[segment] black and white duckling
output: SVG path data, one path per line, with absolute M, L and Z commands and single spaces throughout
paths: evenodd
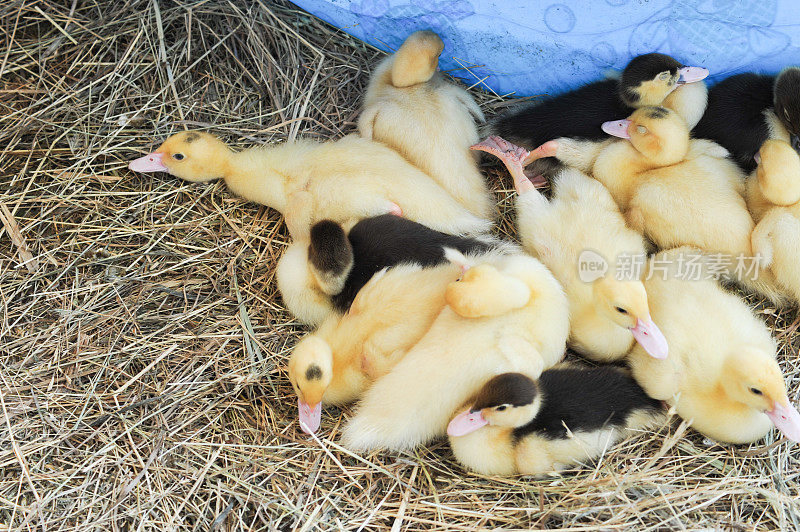
M 468 468 L 487 475 L 540 475 L 569 468 L 576 463 L 601 456 L 607 449 L 630 434 L 661 425 L 665 419 L 661 402 L 650 398 L 627 372 L 619 368 L 606 366 L 594 368 L 558 367 L 544 371 L 537 381 L 519 373 L 505 373 L 492 378 L 479 390 L 467 409 L 452 419 L 447 430 L 451 447 L 457 459 Z
M 757 164 L 754 157 L 766 139 L 775 139 L 790 143 L 795 150 L 800 152 L 800 67 L 788 67 L 776 76 L 745 73 L 732 76 L 715 85 L 710 89 L 705 113 L 693 132 L 696 137 L 711 139 L 726 148 L 739 166 L 747 172 L 753 171 Z
M 485 218 L 494 218 L 495 202 L 477 165 L 477 157 L 468 148 L 479 139 L 476 120 L 483 122 L 483 114 L 471 95 L 463 88 L 447 81 L 437 70 L 439 56 L 444 46 L 439 36 L 430 31 L 419 31 L 410 35 L 395 53 L 381 61 L 371 76 L 358 122 L 359 132 L 363 137 L 386 144 L 430 176 L 472 213 Z
M 449 248 L 473 257 L 495 250 L 517 251 L 516 246 L 487 235 L 472 237 L 451 235 L 437 231 L 405 218 L 387 214 L 358 221 L 348 232 L 342 225 L 330 220 L 323 220 L 312 226 L 309 239 L 299 239 L 288 246 L 278 263 L 277 272 L 278 287 L 288 310 L 302 322 L 312 325 L 320 324 L 329 314 L 346 312 L 361 288 L 379 271 L 401 264 L 416 264 L 422 267 L 432 267 L 446 262 L 445 249 Z
M 600 126 L 605 122 L 629 115 L 637 108 L 644 106 L 662 105 L 671 108 L 680 114 L 692 128 L 700 119 L 706 107 L 707 88 L 702 80 L 708 75 L 708 70 L 700 67 L 685 67 L 668 55 L 657 53 L 649 53 L 632 58 L 618 79 L 607 79 L 591 83 L 575 90 L 536 102 L 519 105 L 493 119 L 487 129 L 487 134 L 499 136 L 515 144 L 530 150 L 552 139 L 563 137 L 600 142 L 606 140 Z M 548 166 L 537 165 L 535 169 L 542 172 L 548 170 Z M 552 174 L 552 167 L 545 173 Z

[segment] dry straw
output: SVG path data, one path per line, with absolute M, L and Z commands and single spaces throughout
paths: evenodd
M 359 98 L 372 65 L 381 54 L 288 4 L 263 1 L 84 1 L 8 0 L 0 3 L 0 221 L 0 531 L 138 530 L 472 530 L 483 527 L 658 530 L 707 527 L 736 530 L 800 528 L 798 447 L 768 440 L 747 448 L 708 443 L 676 420 L 659 432 L 630 439 L 582 470 L 543 480 L 481 477 L 461 469 L 443 441 L 409 454 L 378 453 L 358 457 L 337 445 L 341 425 L 350 411 L 327 410 L 319 440 L 306 437 L 294 422 L 296 405 L 283 368 L 288 351 L 303 330 L 284 309 L 275 287 L 275 265 L 288 239 L 279 214 L 232 197 L 220 183 L 197 187 L 162 175 L 135 175 L 125 165 L 168 135 L 187 127 L 209 130 L 239 145 L 281 142 L 299 135 L 327 139 L 353 132 Z M 777 313 L 759 304 L 781 345 L 780 356 L 795 403 L 799 400 L 795 310 Z M 512 238 L 507 183 L 495 169 L 486 169 L 505 219 L 500 231 Z M 504 102 L 475 92 L 488 114 Z

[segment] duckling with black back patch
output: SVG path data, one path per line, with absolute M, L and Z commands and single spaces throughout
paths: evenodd
M 800 152 L 800 68 L 792 66 L 785 69 L 776 76 L 747 73 L 731 76 L 712 87 L 708 96 L 708 105 L 705 113 L 693 132 L 696 137 L 710 139 L 727 149 L 738 165 L 747 172 L 752 172 L 758 166 L 754 158 L 766 139 L 781 140 L 790 144 L 796 151 Z
M 503 373 L 489 380 L 478 391 L 466 410 L 454 417 L 448 426 L 449 441 L 456 458 L 468 468 L 486 475 L 540 475 L 569 468 L 577 463 L 600 456 L 609 448 L 627 436 L 663 424 L 664 414 L 660 401 L 650 398 L 625 370 L 609 366 L 595 368 L 557 367 L 544 371 L 536 381 L 521 373 Z
M 450 248 L 472 257 L 494 251 L 503 252 L 517 252 L 518 247 L 488 235 L 471 237 L 446 234 L 407 219 L 388 214 L 358 221 L 348 232 L 342 225 L 330 220 L 323 220 L 312 226 L 309 239 L 298 240 L 288 246 L 278 263 L 277 274 L 278 286 L 285 304 L 292 314 L 304 323 L 317 325 L 332 313 L 340 314 L 347 311 L 360 289 L 380 270 L 403 264 L 416 264 L 422 267 L 430 267 L 446 263 L 445 249 Z
M 707 89 L 703 80 L 709 73 L 706 69 L 699 67 L 685 67 L 667 54 L 651 53 L 634 57 L 623 71 L 619 79 L 607 79 L 591 83 L 575 90 L 539 101 L 516 106 L 491 120 L 487 131 L 487 135 L 498 136 L 527 149 L 531 150 L 550 140 L 562 137 L 601 143 L 605 138 L 600 126 L 605 122 L 629 115 L 638 107 L 660 105 L 671 108 L 680 114 L 691 127 L 699 121 L 705 109 Z M 552 159 L 545 159 L 530 170 L 530 175 L 543 174 L 548 177 L 553 175 L 557 167 Z

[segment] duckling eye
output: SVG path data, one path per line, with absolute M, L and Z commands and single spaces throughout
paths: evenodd
M 628 311 L 626 309 L 619 307 L 615 307 L 615 310 L 620 313 L 626 315 L 628 314 Z
M 496 406 L 496 411 L 504 411 L 507 407 L 507 405 L 501 405 L 497 407 Z
M 762 394 L 764 393 L 760 390 L 754 387 L 752 387 L 748 390 L 752 393 L 758 396 L 764 395 Z
M 173 159 L 174 159 L 179 161 L 184 159 L 185 158 L 184 154 L 180 153 L 176 153 L 172 155 Z
M 667 70 L 663 72 L 658 75 L 659 79 L 663 81 L 667 80 L 670 76 L 670 74 Z
M 637 126 L 637 132 L 640 134 L 646 134 L 648 130 L 647 129 L 646 127 L 639 125 L 641 126 Z

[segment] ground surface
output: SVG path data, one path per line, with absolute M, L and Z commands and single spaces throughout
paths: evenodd
M 481 527 L 662 530 L 687 528 L 800 529 L 798 447 L 768 439 L 749 448 L 711 445 L 676 420 L 660 432 L 628 440 L 593 466 L 548 480 L 484 478 L 456 465 L 444 441 L 408 454 L 351 455 L 336 444 L 347 411 L 327 410 L 318 441 L 305 436 L 294 421 L 296 404 L 283 368 L 288 351 L 303 330 L 283 308 L 275 287 L 275 264 L 288 239 L 277 212 L 233 198 L 222 185 L 195 186 L 164 176 L 134 175 L 125 164 L 183 127 L 207 129 L 239 145 L 280 142 L 300 136 L 335 138 L 353 130 L 360 94 L 378 54 L 288 4 L 263 1 L 129 2 L 11 0 L 0 6 L 0 219 L 0 442 L 0 530 L 367 530 L 470 530 Z M 779 313 L 758 305 L 781 344 L 781 360 L 796 403 L 799 385 L 795 309 Z M 508 210 L 510 179 L 496 169 L 486 169 L 504 216 L 500 232 L 514 237 Z M 502 99 L 476 93 L 488 115 L 502 105 Z

